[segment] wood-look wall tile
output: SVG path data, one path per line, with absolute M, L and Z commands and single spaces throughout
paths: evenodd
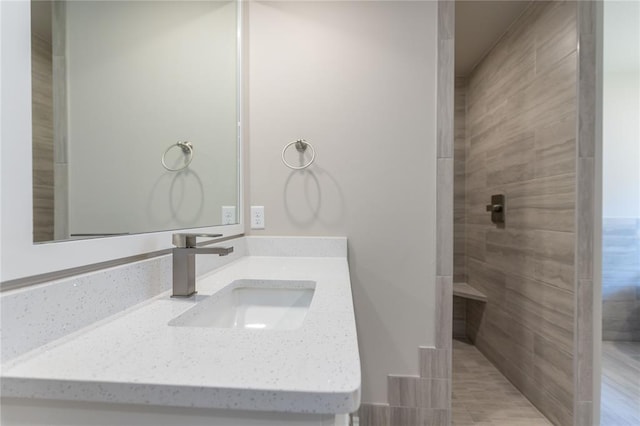
M 422 378 L 445 379 L 449 379 L 451 375 L 451 349 L 440 349 L 428 347 L 420 347 L 419 350 L 420 375 Z
M 451 348 L 451 344 L 453 301 L 452 276 L 436 276 L 436 298 L 439 302 L 436 307 L 436 334 L 435 338 L 436 344 L 436 348 L 441 349 L 447 349 Z
M 63 56 L 53 56 L 53 130 L 54 160 L 56 164 L 66 164 L 68 161 L 68 140 L 67 109 L 66 69 L 66 58 Z
M 563 117 L 576 110 L 576 56 L 575 52 L 564 58 L 552 68 L 536 77 L 534 81 L 521 92 L 509 98 L 507 112 L 511 118 L 523 123 L 533 123 L 538 127 L 548 125 L 557 121 L 558 117 Z
M 578 84 L 578 156 L 581 158 L 591 158 L 595 156 L 596 142 L 596 123 L 597 91 L 597 76 L 596 74 L 598 69 L 596 60 L 598 43 L 596 34 L 580 34 L 580 46 L 578 70 L 579 79 Z
M 440 276 L 453 275 L 453 158 L 439 158 L 437 161 L 437 180 L 438 184 L 437 191 L 437 228 L 436 232 L 438 248 L 437 252 L 436 269 L 436 274 Z
M 535 135 L 533 131 L 526 131 L 504 140 L 487 150 L 485 163 L 492 165 L 486 173 L 486 184 L 492 187 L 515 182 L 527 181 L 535 177 Z
M 575 419 L 575 426 L 588 425 L 594 425 L 593 418 L 593 403 L 590 401 L 581 401 L 583 402 L 578 402 L 576 410 Z M 594 2 L 587 2 L 590 3 L 596 3 Z
M 493 115 L 494 119 L 500 117 L 502 122 L 508 112 L 503 109 L 496 109 L 496 107 L 504 107 L 503 102 L 513 96 L 526 87 L 535 79 L 535 52 L 533 43 L 528 43 L 520 46 L 519 49 L 505 55 L 499 67 L 497 72 L 492 75 L 491 80 L 485 82 L 488 86 L 485 90 L 482 96 L 471 99 L 471 103 L 469 109 L 469 114 L 474 117 L 473 124 L 478 125 L 478 119 L 480 115 Z M 491 117 L 485 117 L 489 122 L 490 125 L 492 121 Z M 474 133 L 478 130 L 474 127 Z
M 466 189 L 466 78 L 455 78 L 454 103 L 454 217 L 453 268 L 454 281 L 466 281 L 466 257 L 465 253 L 466 243 L 465 244 L 466 234 L 465 230 L 466 224 L 466 203 L 465 199 Z M 458 329 L 462 323 L 458 321 Z M 456 329 L 456 325 L 454 320 L 454 329 Z
M 578 279 L 593 279 L 594 232 L 594 224 L 595 216 L 594 211 L 595 181 L 595 163 L 593 158 L 579 158 L 577 168 L 578 172 L 577 193 L 577 228 L 578 238 L 576 258 Z
M 509 228 L 520 229 L 533 229 L 570 232 L 574 231 L 575 213 L 575 175 L 570 173 L 553 176 L 521 182 L 514 183 L 503 188 L 505 195 L 506 223 Z
M 390 422 L 390 408 L 388 404 L 367 404 L 365 403 L 360 406 L 358 413 L 359 421 L 359 426 L 393 426 Z
M 438 70 L 437 105 L 437 154 L 438 158 L 453 158 L 454 140 L 454 61 L 455 51 L 453 39 L 438 40 Z
M 442 379 L 422 378 L 417 376 L 402 376 L 388 375 L 388 394 L 389 404 L 393 407 L 409 407 L 428 408 L 447 409 L 450 401 L 450 381 L 448 378 Z
M 69 226 L 68 177 L 68 164 L 55 164 L 54 166 L 54 239 L 67 239 L 69 236 Z
M 545 338 L 558 347 L 569 353 L 573 352 L 574 336 L 573 293 L 564 291 L 551 286 L 521 277 L 509 275 L 507 280 L 508 284 L 505 309 L 510 316 L 538 335 Z M 569 305 L 565 312 L 559 308 Z
M 594 340 L 593 321 L 594 286 L 592 280 L 577 279 L 577 298 L 578 302 L 576 320 L 577 346 L 575 349 L 575 367 L 577 374 L 576 389 L 577 397 L 577 401 L 591 401 L 593 398 L 593 338 Z
M 36 36 L 31 36 L 32 78 L 32 154 L 33 218 L 33 235 L 34 241 L 51 241 L 54 236 L 54 143 L 53 120 L 54 111 L 52 85 L 53 73 L 51 43 Z
M 465 203 L 468 197 L 473 194 L 475 190 L 486 188 L 487 184 L 486 181 L 487 171 L 485 167 L 486 161 L 486 155 L 484 152 L 477 155 L 470 160 L 467 160 L 466 165 L 466 179 L 465 186 L 466 190 L 465 197 Z
M 440 426 L 447 425 L 451 424 L 451 409 L 419 409 L 419 426 Z
M 523 275 L 572 292 L 574 285 L 574 233 L 536 230 L 518 230 L 509 229 L 487 231 L 487 262 L 508 273 Z
M 500 100 L 496 100 L 496 103 L 492 104 L 489 110 L 481 113 L 477 112 L 478 106 L 471 106 L 473 98 L 469 91 L 467 95 L 467 107 L 466 111 L 467 115 L 466 119 L 467 129 L 467 136 L 472 135 L 476 138 L 492 130 L 497 132 L 498 127 L 504 120 L 507 113 L 508 99 L 506 98 Z M 472 147 L 477 151 L 477 142 L 472 141 Z M 471 150 L 468 152 L 472 153 L 475 151 Z
M 390 406 L 390 425 L 395 426 L 419 426 L 419 411 L 417 408 L 409 407 L 400 407 Z
M 485 261 L 486 241 L 486 227 L 477 225 L 466 225 L 465 230 L 466 239 L 465 250 L 467 259 L 466 266 L 468 276 L 468 264 L 471 258 L 479 261 Z
M 56 56 L 65 56 L 66 48 L 66 33 L 67 35 L 66 26 L 66 2 L 62 1 L 52 2 L 52 49 L 51 47 L 52 53 Z
M 466 315 L 466 299 L 461 297 L 454 296 L 453 301 L 453 335 L 452 335 L 454 339 L 465 339 L 467 335 L 466 328 L 466 324 L 467 320 Z M 454 278 L 454 282 L 458 282 Z
M 543 177 L 575 173 L 576 151 L 576 116 L 574 112 L 548 126 L 536 129 L 535 136 L 535 177 Z
M 506 291 L 506 277 L 504 272 L 500 269 L 473 258 L 468 258 L 468 273 L 469 277 L 468 284 L 477 290 L 486 295 L 490 304 L 502 305 L 505 303 Z
M 534 343 L 534 378 L 539 385 L 546 391 L 565 406 L 570 407 L 573 403 L 574 394 L 573 390 L 574 386 L 572 346 L 569 348 L 569 352 L 560 349 L 555 343 L 540 336 L 536 335 Z
M 418 407 L 418 396 L 419 376 L 408 376 L 388 375 L 387 380 L 387 385 L 388 401 L 391 406 L 414 407 Z
M 451 381 L 448 379 L 420 379 L 418 383 L 418 406 L 424 408 L 450 410 L 451 388 Z
M 469 187 L 466 197 L 466 210 L 467 214 L 465 230 L 468 232 L 477 225 L 483 225 L 485 230 L 495 227 L 492 223 L 490 213 L 486 212 L 486 205 L 490 203 L 492 194 L 505 193 L 504 188 L 499 187 L 489 188 L 486 187 L 470 192 Z
M 554 6 L 546 8 L 540 17 L 535 28 L 536 42 L 536 74 L 543 73 L 563 58 L 576 50 L 577 46 L 576 15 L 576 2 L 572 1 L 566 2 L 557 2 Z
M 438 38 L 443 40 L 448 39 L 453 39 L 455 35 L 455 0 L 438 0 Z
M 441 426 L 450 424 L 450 410 L 442 409 L 429 409 L 421 408 L 399 407 L 392 407 L 390 409 L 390 423 L 394 426 Z

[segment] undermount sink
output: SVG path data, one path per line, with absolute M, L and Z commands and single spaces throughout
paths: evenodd
M 169 322 L 169 326 L 221 328 L 293 330 L 300 327 L 305 319 L 315 291 L 315 281 L 269 280 L 236 280 L 231 283 L 216 293 L 195 305 L 195 306 Z

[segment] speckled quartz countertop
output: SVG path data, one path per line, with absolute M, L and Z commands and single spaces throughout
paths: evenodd
M 186 300 L 170 298 L 168 292 L 5 363 L 2 367 L 2 396 L 23 397 L 77 401 L 110 402 L 190 407 L 220 408 L 330 414 L 353 412 L 360 403 L 360 365 L 347 259 L 343 257 L 249 257 L 242 258 L 200 278 L 197 283 L 198 296 Z M 306 317 L 300 328 L 292 330 L 252 330 L 169 326 L 168 322 L 237 279 L 278 280 L 310 280 L 316 282 L 315 293 Z

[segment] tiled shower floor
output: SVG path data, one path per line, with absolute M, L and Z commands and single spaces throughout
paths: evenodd
M 640 424 L 640 342 L 621 342 L 603 341 L 602 346 L 601 420 L 601 426 L 636 426 Z
M 452 403 L 453 419 L 452 423 L 456 426 L 535 426 L 551 424 L 472 344 L 457 340 L 453 340 L 453 396 Z

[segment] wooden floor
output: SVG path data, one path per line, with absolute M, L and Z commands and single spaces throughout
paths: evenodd
M 601 397 L 601 426 L 635 426 L 640 425 L 640 342 L 623 342 L 603 341 L 602 346 L 602 374 Z
M 552 425 L 472 344 L 454 339 L 453 344 L 453 397 L 452 401 L 453 425 L 458 426 L 529 426 Z

